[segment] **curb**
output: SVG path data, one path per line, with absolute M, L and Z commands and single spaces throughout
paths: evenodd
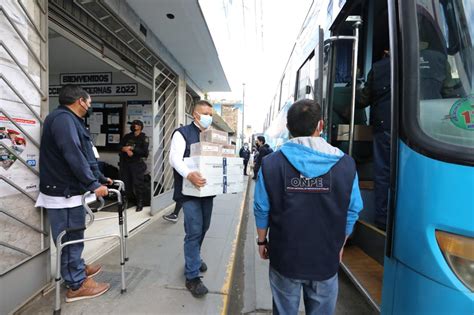
M 234 239 L 232 245 L 232 249 L 229 261 L 227 266 L 226 275 L 223 286 L 221 290 L 223 296 L 222 301 L 223 305 L 220 313 L 222 315 L 227 315 L 229 302 L 229 296 L 230 288 L 232 281 L 234 277 L 234 268 L 236 260 L 236 253 L 239 243 L 240 236 L 241 230 L 241 225 L 247 197 L 247 193 L 250 185 L 251 177 L 249 176 L 246 189 L 244 191 L 242 203 L 240 209 L 239 219 Z

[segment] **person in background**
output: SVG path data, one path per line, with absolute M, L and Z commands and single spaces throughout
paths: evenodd
M 338 291 L 338 272 L 344 245 L 353 228 L 363 205 L 359 188 L 355 162 L 351 157 L 326 142 L 320 135 L 324 129 L 320 106 L 314 100 L 301 100 L 292 105 L 287 114 L 287 127 L 293 138 L 283 145 L 280 150 L 267 156 L 262 162 L 255 188 L 254 211 L 258 236 L 257 241 L 260 258 L 270 260 L 269 276 L 273 299 L 273 314 L 298 314 L 302 289 L 306 314 L 334 314 Z
M 244 175 L 247 176 L 247 167 L 249 162 L 250 156 L 250 151 L 248 145 L 248 143 L 244 143 L 244 146 L 240 149 L 239 154 L 240 158 L 243 158 L 244 166 Z
M 133 120 L 130 127 L 131 132 L 125 135 L 121 141 L 120 168 L 121 178 L 125 185 L 126 194 L 128 199 L 135 197 L 136 201 L 136 211 L 138 212 L 142 210 L 144 205 L 145 183 L 145 177 L 146 165 L 145 161 L 149 153 L 149 140 L 145 133 L 142 132 L 144 126 L 142 121 L 138 120 Z
M 366 83 L 362 90 L 358 91 L 356 100 L 358 108 L 363 108 L 371 105 L 370 118 L 370 122 L 373 132 L 374 180 L 375 206 L 375 224 L 379 229 L 386 230 L 389 186 L 390 182 L 390 155 L 391 151 L 390 146 L 391 118 L 391 94 L 390 75 L 391 71 L 390 64 L 390 55 L 388 49 L 384 49 L 382 58 L 374 63 L 368 75 Z
M 195 187 L 204 187 L 206 184 L 206 179 L 202 177 L 198 171 L 191 171 L 184 162 L 184 158 L 190 156 L 190 150 L 191 144 L 200 142 L 200 132 L 211 127 L 213 109 L 211 104 L 203 99 L 195 103 L 193 111 L 193 115 L 194 121 L 188 125 L 175 130 L 172 137 L 169 161 L 174 170 L 174 190 L 173 201 L 183 204 L 185 236 L 184 243 L 185 273 L 185 285 L 192 295 L 198 298 L 203 297 L 208 293 L 208 289 L 203 283 L 199 273 L 207 271 L 207 266 L 201 257 L 201 248 L 207 231 L 210 227 L 214 196 L 206 197 L 195 197 L 183 195 L 182 190 L 183 182 L 184 178 L 188 179 Z
M 163 219 L 170 222 L 177 223 L 179 216 L 179 214 L 182 208 L 182 203 L 180 202 L 176 202 L 174 211 L 171 213 L 167 215 L 163 215 Z
M 98 169 L 96 149 L 92 144 L 89 132 L 86 128 L 83 119 L 88 113 L 91 108 L 91 98 L 80 86 L 66 85 L 60 90 L 59 99 L 60 106 L 48 115 L 44 122 L 40 150 L 40 192 L 35 206 L 46 208 L 51 227 L 52 237 L 55 244 L 59 234 L 69 228 L 76 228 L 85 226 L 86 212 L 82 204 L 82 195 L 88 191 L 93 191 L 97 197 L 103 197 L 108 195 L 108 188 L 103 184 L 112 184 L 112 180 L 103 176 Z M 81 257 L 84 247 L 84 243 L 76 243 L 64 248 L 61 257 L 61 274 L 68 289 L 66 293 L 66 302 L 70 302 L 97 297 L 106 292 L 111 286 L 106 283 L 98 283 L 92 278 L 101 271 L 101 266 L 86 265 Z M 62 238 L 62 242 L 84 239 L 84 229 L 73 232 L 69 232 Z
M 269 154 L 273 152 L 273 151 L 267 143 L 266 145 L 266 141 L 264 136 L 258 136 L 256 141 L 256 145 L 258 149 L 257 155 L 255 158 L 254 175 L 253 179 L 256 180 L 263 158 Z

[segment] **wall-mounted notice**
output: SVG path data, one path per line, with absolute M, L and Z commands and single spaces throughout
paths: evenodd
M 108 84 L 112 83 L 112 72 L 101 72 L 97 73 L 70 73 L 60 74 L 60 85 L 73 84 L 83 85 L 96 84 Z
M 134 96 L 138 95 L 138 85 L 135 83 L 125 83 L 121 84 L 111 84 L 89 85 L 82 85 L 83 89 L 91 96 Z M 59 91 L 62 86 L 60 85 L 53 85 L 49 87 L 49 97 L 55 97 L 59 96 Z

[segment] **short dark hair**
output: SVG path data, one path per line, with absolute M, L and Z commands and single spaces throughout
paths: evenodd
M 63 86 L 59 92 L 59 103 L 62 105 L 68 105 L 72 104 L 81 98 L 88 99 L 90 96 L 81 86 L 77 85 L 70 85 L 72 84 Z
M 194 104 L 193 111 L 194 113 L 194 110 L 197 108 L 195 107 L 202 106 L 207 106 L 213 108 L 213 107 L 208 101 L 204 100 L 200 100 L 198 101 Z
M 261 143 L 265 144 L 266 142 L 265 137 L 263 136 L 258 136 L 257 138 Z
M 297 137 L 312 136 L 317 128 L 318 123 L 321 119 L 321 107 L 316 101 L 308 99 L 304 99 L 294 103 L 288 111 L 287 116 L 287 126 L 290 133 L 293 137 Z

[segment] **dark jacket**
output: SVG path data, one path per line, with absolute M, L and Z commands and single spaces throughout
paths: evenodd
M 138 162 L 142 160 L 147 158 L 149 153 L 149 140 L 145 133 L 141 133 L 137 136 L 132 132 L 125 135 L 122 139 L 121 143 L 121 147 L 128 146 L 132 147 L 133 154 L 130 158 L 125 152 L 121 152 L 120 155 L 121 159 L 125 162 Z
M 244 149 L 246 148 L 242 147 L 239 152 L 239 157 L 243 158 L 246 162 L 247 161 L 250 159 L 250 153 L 249 149 Z
M 372 125 L 374 132 L 391 131 L 391 90 L 390 79 L 391 75 L 390 62 L 390 58 L 386 57 L 374 63 L 370 72 L 369 72 L 366 84 L 362 91 L 358 91 L 357 98 L 358 108 L 362 108 L 371 105 L 370 118 L 370 124 Z
M 263 144 L 265 145 L 260 146 L 258 150 L 258 154 L 256 157 L 255 164 L 255 168 L 258 173 L 258 171 L 262 163 L 262 159 L 269 154 L 273 152 L 273 151 L 268 144 Z
M 68 108 L 64 106 L 60 106 L 46 117 L 43 127 L 43 132 L 41 140 L 40 155 L 40 191 L 45 194 L 51 196 L 63 196 L 68 198 L 75 195 L 80 195 L 88 191 L 93 191 L 98 188 L 101 184 L 106 182 L 106 178 L 102 174 L 99 169 L 98 164 L 93 151 L 93 147 L 89 132 L 86 128 L 83 120 L 75 114 Z

